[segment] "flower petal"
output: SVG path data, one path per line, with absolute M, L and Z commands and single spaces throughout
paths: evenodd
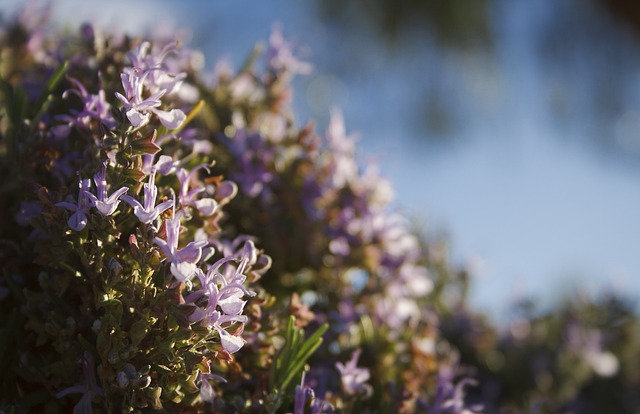
M 226 351 L 232 354 L 240 350 L 245 344 L 245 340 L 241 337 L 232 335 L 227 332 L 222 328 L 218 328 L 218 333 L 219 331 L 221 343 L 225 351 Z
M 170 266 L 170 271 L 178 281 L 186 281 L 191 279 L 195 276 L 197 267 L 195 264 L 187 262 L 172 262 Z
M 218 204 L 214 199 L 210 198 L 203 198 L 205 199 L 196 200 L 194 204 L 200 213 L 204 216 L 210 216 L 217 210 Z
M 210 383 L 205 379 L 203 379 L 200 388 L 200 395 L 203 401 L 211 403 L 214 401 L 216 395 L 214 390 Z
M 218 304 L 225 314 L 230 315 L 239 315 L 242 311 L 247 301 L 240 300 L 237 296 L 232 296 L 225 299 L 219 300 Z
M 172 130 L 180 127 L 185 120 L 186 116 L 183 111 L 177 109 L 173 109 L 170 111 L 163 111 L 152 108 L 149 110 L 153 112 L 159 117 L 160 121 L 167 129 Z
M 126 112 L 127 117 L 133 126 L 137 128 L 141 126 L 146 125 L 149 121 L 150 114 L 144 114 L 140 112 L 137 109 L 133 108 Z
M 82 230 L 87 224 L 88 220 L 86 215 L 83 210 L 78 210 L 68 218 L 68 223 L 69 227 L 73 230 L 78 231 Z

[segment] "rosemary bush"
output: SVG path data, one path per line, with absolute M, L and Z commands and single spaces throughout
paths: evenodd
M 514 330 L 503 337 L 463 306 L 468 273 L 449 264 L 443 244 L 423 241 L 410 230 L 410 223 L 391 209 L 392 187 L 372 166 L 360 167 L 354 140 L 347 134 L 340 113 L 334 111 L 327 132 L 296 124 L 290 105 L 292 76 L 310 71 L 310 65 L 295 58 L 294 47 L 275 30 L 264 53 L 254 52 L 238 72 L 219 65 L 212 77 L 204 75 L 199 52 L 188 49 L 178 39 L 133 37 L 84 25 L 77 33 L 65 33 L 26 13 L 3 23 L 0 35 L 0 200 L 0 265 L 0 411 L 7 413 L 226 412 L 265 413 L 386 412 L 464 413 L 500 410 L 503 404 L 529 409 L 534 401 L 576 402 L 583 385 L 594 378 L 617 375 L 622 352 L 637 363 L 638 352 L 626 348 L 615 355 L 576 318 L 566 339 L 562 354 L 533 373 L 537 385 L 517 387 L 513 394 L 494 396 L 489 385 L 512 377 L 504 362 L 520 364 L 524 350 L 552 353 L 535 337 L 523 346 L 532 329 Z M 628 343 L 638 343 L 636 319 L 625 325 Z M 568 376 L 546 368 L 572 365 Z M 553 391 L 556 377 L 563 379 L 563 390 Z M 623 386 L 638 384 L 638 378 L 629 376 Z M 541 372 L 556 375 L 550 386 Z M 585 340 L 591 344 L 588 352 L 581 352 Z

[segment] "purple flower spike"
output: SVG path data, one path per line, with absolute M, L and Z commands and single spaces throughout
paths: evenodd
M 153 221 L 162 213 L 174 205 L 174 200 L 168 200 L 155 206 L 157 195 L 157 188 L 155 185 L 155 170 L 153 170 L 149 176 L 148 183 L 144 184 L 144 203 L 142 204 L 134 198 L 128 195 L 122 195 L 121 199 L 128 203 L 133 209 L 135 214 L 141 222 L 147 224 Z
M 96 185 L 96 192 L 97 196 L 88 191 L 87 190 L 86 195 L 91 201 L 92 205 L 96 207 L 101 214 L 105 217 L 113 214 L 120 202 L 120 197 L 128 191 L 128 187 L 123 187 L 114 192 L 109 196 L 107 196 L 106 167 L 106 161 L 99 172 L 94 175 L 94 181 Z
M 178 249 L 180 228 L 181 228 L 180 218 L 184 213 L 179 210 L 172 219 L 166 220 L 165 224 L 166 228 L 166 241 L 158 237 L 154 239 L 170 262 L 170 271 L 178 281 L 189 281 L 195 276 L 198 262 L 202 256 L 202 250 L 209 243 L 205 240 L 193 241 L 188 244 L 182 249 Z
M 200 282 L 202 289 L 194 293 L 187 298 L 188 302 L 192 302 L 204 296 L 208 297 L 207 306 L 203 309 L 197 308 L 190 318 L 192 322 L 200 322 L 205 326 L 218 332 L 223 349 L 231 354 L 240 350 L 246 342 L 242 337 L 228 333 L 224 327 L 231 323 L 239 323 L 243 324 L 248 321 L 248 317 L 241 314 L 247 301 L 242 300 L 243 295 L 252 296 L 256 295 L 244 287 L 243 282 L 247 279 L 242 273 L 251 257 L 240 257 L 228 256 L 219 260 L 210 267 L 206 274 L 200 269 L 195 269 Z M 240 263 L 237 269 L 230 265 L 230 262 L 236 262 L 240 258 Z M 229 271 L 227 276 L 220 271 L 225 265 Z
M 80 180 L 79 187 L 79 191 L 77 205 L 69 202 L 60 202 L 55 204 L 55 205 L 66 209 L 74 213 L 68 218 L 68 224 L 71 229 L 75 231 L 80 231 L 85 227 L 88 221 L 86 213 L 92 205 L 87 200 L 87 193 L 89 190 L 91 185 L 89 179 Z

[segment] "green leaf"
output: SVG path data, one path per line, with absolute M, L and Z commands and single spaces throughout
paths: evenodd
M 66 61 L 52 74 L 32 109 L 31 118 L 34 120 L 40 118 L 45 111 L 52 98 L 51 96 L 68 70 L 69 65 L 67 61 Z
M 140 319 L 132 324 L 131 329 L 130 327 L 129 333 L 131 340 L 132 345 L 137 347 L 144 338 L 149 332 L 149 325 L 145 319 Z
M 159 410 L 163 408 L 160 398 L 162 394 L 162 387 L 148 387 L 143 390 L 144 394 L 151 407 L 155 410 Z
M 106 309 L 106 316 L 112 316 L 115 322 L 114 325 L 120 325 L 124 311 L 123 309 L 123 305 L 121 301 L 116 299 L 110 299 L 103 304 Z
M 15 156 L 18 151 L 18 137 L 25 139 L 17 131 L 19 127 L 24 127 L 27 109 L 27 100 L 25 90 L 19 85 L 13 86 L 0 75 L 0 93 L 3 107 L 9 122 L 6 136 L 7 142 L 7 155 L 10 157 Z
M 322 336 L 328 328 L 328 324 L 324 324 L 305 340 L 304 337 L 304 330 L 295 328 L 295 317 L 291 316 L 288 321 L 285 333 L 285 342 L 273 362 L 270 372 L 269 379 L 269 383 L 271 390 L 270 395 L 286 398 L 291 397 L 292 389 L 291 385 L 300 379 L 306 363 L 323 342 Z

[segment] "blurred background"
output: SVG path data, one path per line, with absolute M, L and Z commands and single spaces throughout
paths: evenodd
M 471 304 L 500 321 L 511 304 L 528 297 L 544 308 L 569 295 L 593 296 L 606 289 L 637 299 L 640 295 L 640 8 L 625 0 L 539 0 L 519 3 L 506 0 L 445 1 L 435 0 L 269 1 L 146 0 L 128 1 L 53 0 L 53 19 L 72 28 L 87 20 L 112 31 L 115 27 L 133 33 L 176 29 L 190 37 L 190 46 L 204 52 L 206 73 L 223 57 L 238 69 L 257 42 L 266 42 L 275 23 L 299 49 L 299 55 L 314 65 L 314 72 L 294 81 L 294 105 L 299 125 L 315 119 L 320 132 L 325 130 L 331 108 L 342 109 L 348 130 L 357 134 L 362 164 L 376 161 L 397 192 L 394 207 L 408 216 L 428 238 L 444 238 L 455 261 L 471 267 Z M 11 15 L 25 1 L 3 0 L 0 12 Z

